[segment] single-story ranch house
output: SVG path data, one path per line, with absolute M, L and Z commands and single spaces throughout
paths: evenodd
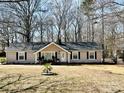
M 71 42 L 58 44 L 54 42 L 48 43 L 38 43 L 34 42 L 36 43 L 24 44 L 18 43 L 14 44 L 10 44 L 10 47 L 7 47 L 5 51 L 6 53 L 6 57 L 8 62 L 17 63 L 37 63 L 38 61 L 43 62 L 43 61 L 60 62 L 77 63 L 97 62 L 101 62 L 102 58 L 102 49 L 101 45 L 94 42 L 79 42 L 77 43 Z

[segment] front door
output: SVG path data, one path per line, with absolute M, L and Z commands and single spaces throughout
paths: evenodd
M 62 62 L 66 62 L 66 53 L 65 52 L 61 52 L 60 54 L 60 58 Z

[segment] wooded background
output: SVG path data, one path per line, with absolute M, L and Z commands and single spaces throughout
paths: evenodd
M 111 55 L 113 54 L 113 51 L 117 50 L 118 46 L 124 42 L 124 5 L 123 1 L 115 0 L 0 0 L 0 43 L 4 51 L 5 47 L 10 45 L 10 43 L 25 42 L 29 43 L 32 42 L 53 42 L 51 41 L 58 42 L 96 42 L 100 43 L 104 45 L 104 48 L 107 48 Z

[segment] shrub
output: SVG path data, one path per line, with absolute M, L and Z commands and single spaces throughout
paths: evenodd
M 45 63 L 44 66 L 43 73 L 50 73 L 52 69 L 51 63 Z
M 0 63 L 3 64 L 5 64 L 7 61 L 7 59 L 3 57 L 0 58 Z

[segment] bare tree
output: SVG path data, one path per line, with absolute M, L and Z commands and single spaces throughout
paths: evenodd
M 72 2 L 74 1 L 70 0 L 61 0 L 63 1 L 59 0 L 57 0 L 59 1 L 55 0 L 54 4 L 54 8 L 53 13 L 55 20 L 56 24 L 55 22 L 55 27 L 58 32 L 57 39 L 57 41 L 61 41 L 63 34 L 64 36 L 64 40 L 66 43 L 67 39 L 67 34 L 66 36 L 67 32 L 67 28 L 68 29 L 70 24 L 70 20 L 69 16 L 72 6 Z
M 1 19 L 0 26 L 0 34 L 2 42 L 2 43 L 5 43 L 8 47 L 11 41 L 12 44 L 14 40 L 14 32 L 13 28 L 14 30 L 14 25 L 12 24 L 14 24 L 11 16 L 13 15 L 10 14 L 6 15 L 5 11 L 4 13 L 3 11 L 1 14 L 0 21 Z M 3 41 L 4 41 L 5 42 L 3 42 Z
M 37 11 L 40 5 L 40 0 L 27 0 L 29 1 L 22 2 L 12 3 L 6 4 L 6 6 L 8 10 L 7 11 L 13 14 L 14 17 L 15 15 L 16 21 L 16 26 L 22 30 L 20 31 L 17 32 L 17 33 L 22 35 L 23 37 L 24 35 L 25 42 L 29 42 L 28 43 L 30 42 L 32 37 L 31 36 L 34 25 L 35 14 Z

